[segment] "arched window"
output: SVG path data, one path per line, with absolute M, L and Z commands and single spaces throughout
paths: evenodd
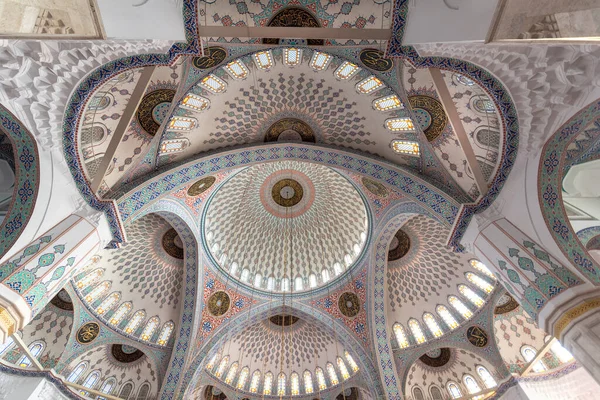
M 116 386 L 116 379 L 112 377 L 105 380 L 100 389 L 101 392 L 107 394 L 111 394 L 111 393 Z M 105 399 L 101 397 L 97 398 L 100 399 L 105 400 Z
M 14 343 L 12 337 L 8 337 L 4 344 L 0 344 L 0 355 L 4 354 Z
M 134 387 L 133 383 L 129 382 L 126 382 L 122 387 L 119 394 L 119 397 L 123 399 L 128 399 L 134 389 Z
M 430 391 L 432 399 L 433 400 L 443 400 L 442 394 L 440 389 L 436 386 L 431 386 Z
M 327 387 L 324 374 L 322 369 L 319 367 L 317 367 L 315 371 L 315 372 L 317 379 L 318 386 L 320 391 L 325 390 Z
M 481 113 L 492 113 L 495 111 L 495 107 L 493 101 L 486 96 L 482 95 L 477 95 L 471 99 L 473 107 L 475 110 Z
M 268 278 L 267 283 L 267 290 L 273 291 L 274 289 L 275 284 L 275 280 L 272 276 Z
M 138 392 L 138 394 L 136 400 L 146 400 L 150 391 L 150 386 L 148 383 L 144 383 L 140 388 Z
M 459 285 L 458 288 L 459 292 L 464 296 L 472 303 L 478 307 L 480 307 L 484 304 L 484 300 L 468 287 L 465 285 Z
M 482 390 L 481 389 L 475 379 L 470 375 L 465 375 L 463 379 L 464 382 L 466 387 L 470 394 L 474 394 L 479 392 Z
M 131 334 L 135 332 L 144 319 L 146 314 L 143 310 L 139 310 L 134 314 L 132 318 L 127 325 L 126 324 L 125 331 L 126 333 Z
M 286 374 L 282 372 L 278 375 L 277 394 L 279 396 L 287 395 L 286 394 Z
M 30 343 L 29 348 L 30 355 L 38 359 L 44 349 L 45 345 L 43 342 L 38 341 Z M 23 355 L 20 359 L 18 363 L 19 367 L 25 368 L 30 366 L 32 362 L 27 355 Z
M 420 388 L 415 386 L 413 389 L 413 396 L 414 400 L 424 400 L 424 397 L 423 392 Z
M 353 372 L 358 372 L 359 368 L 357 364 L 348 351 L 344 351 L 345 357 L 349 364 Z
M 450 394 L 453 399 L 457 399 L 461 397 L 462 397 L 462 393 L 457 384 L 453 382 L 449 382 L 451 383 L 448 383 L 447 388 Z
M 409 347 L 409 343 L 403 327 L 399 324 L 395 323 L 393 327 L 397 342 L 400 348 L 405 348 Z
M 299 395 L 300 393 L 300 389 L 299 391 L 300 385 L 299 380 L 299 376 L 296 372 L 292 372 L 290 380 L 291 382 L 291 395 Z
M 238 267 L 238 263 L 234 261 L 230 265 L 230 274 L 234 276 L 237 271 Z
M 302 277 L 296 277 L 295 280 L 294 287 L 296 291 L 300 291 L 303 290 L 303 281 Z
M 247 269 L 243 269 L 240 279 L 244 282 L 248 282 L 250 273 L 251 272 Z
M 143 331 L 142 330 L 141 339 L 144 341 L 148 341 L 153 335 L 156 330 L 160 324 L 160 319 L 156 316 L 149 319 Z
M 241 371 L 237 382 L 237 389 L 245 390 L 246 382 L 249 375 L 249 369 L 248 367 L 244 367 Z
M 310 371 L 306 370 L 303 375 L 304 385 L 306 395 L 307 394 L 312 394 L 314 391 L 313 383 L 312 379 L 312 375 Z
M 493 289 L 493 286 L 479 276 L 473 273 L 469 272 L 468 271 L 465 275 L 468 280 L 479 288 L 486 293 L 491 293 Z
M 350 376 L 350 375 L 346 366 L 342 358 L 341 357 L 337 357 L 336 361 L 337 361 L 338 368 L 340 371 L 343 380 L 347 380 Z
M 290 291 L 290 282 L 288 278 L 283 278 L 281 281 L 281 291 L 286 292 Z
M 486 368 L 482 366 L 478 366 L 477 368 L 477 372 L 487 389 L 488 388 L 492 388 L 498 385 L 497 384 L 497 383 L 490 373 Z
M 218 357 L 219 357 L 219 353 L 215 353 L 211 359 L 209 361 L 206 366 L 206 369 L 210 371 L 212 370 Z
M 89 303 L 92 303 L 110 290 L 111 285 L 111 281 L 104 281 L 93 289 L 89 294 L 85 296 L 85 300 Z
M 418 321 L 413 318 L 409 320 L 409 327 L 412 333 L 413 337 L 418 344 L 424 343 L 426 340 L 425 336 Z
M 333 264 L 334 272 L 336 276 L 340 275 L 342 272 L 342 268 L 340 264 L 340 263 L 337 262 Z
M 219 378 L 223 375 L 227 367 L 229 360 L 229 356 L 226 356 L 222 358 L 217 369 L 215 373 L 215 376 Z
M 117 305 L 120 299 L 121 295 L 117 292 L 112 292 L 109 296 L 105 298 L 101 304 L 97 307 L 96 312 L 99 314 L 103 314 L 106 312 L 110 310 Z
M 96 283 L 103 275 L 104 274 L 104 270 L 100 268 L 98 268 L 86 275 L 80 280 L 76 283 L 76 285 L 78 289 L 82 289 L 92 285 Z
M 474 81 L 469 78 L 466 77 L 466 76 L 459 74 L 455 74 L 456 80 L 463 85 L 468 86 L 472 86 L 476 83 Z
M 89 389 L 93 389 L 97 382 L 99 381 L 100 377 L 100 372 L 96 370 L 97 371 L 92 371 L 87 377 L 83 383 L 82 386 Z M 85 391 L 80 392 L 86 396 L 90 394 L 86 391 Z
M 87 367 L 87 363 L 86 362 L 82 362 L 76 366 L 72 371 L 67 378 L 67 381 L 72 383 L 76 383 Z
M 333 386 L 337 385 L 339 382 L 339 380 L 335 369 L 332 363 L 328 362 L 326 365 L 327 373 L 328 373 L 331 384 Z
M 317 286 L 317 279 L 315 275 L 314 274 L 310 274 L 309 277 L 309 282 L 310 288 L 316 288 Z
M 468 319 L 473 315 L 471 311 L 457 298 L 454 296 L 449 296 L 448 299 L 449 303 L 466 319 Z
M 165 345 L 167 344 L 174 329 L 174 322 L 170 321 L 164 324 L 162 329 L 158 337 L 157 342 L 160 345 Z
M 125 317 L 125 316 L 129 314 L 132 308 L 132 303 L 130 302 L 126 302 L 128 303 L 123 303 L 117 310 L 110 319 L 110 323 L 115 326 L 119 324 Z
M 553 344 L 551 346 L 551 351 L 562 363 L 566 363 L 571 361 L 573 358 L 572 354 L 566 349 L 564 348 L 558 340 L 555 340 Z
M 262 275 L 257 273 L 254 278 L 254 286 L 260 288 L 262 283 Z
M 534 360 L 537 354 L 536 350 L 529 346 L 523 346 L 521 349 L 521 353 L 524 358 L 527 362 L 530 362 Z M 539 360 L 532 365 L 532 370 L 537 373 L 546 371 L 547 369 L 544 363 L 540 360 Z
M 470 262 L 471 266 L 480 272 L 481 272 L 491 278 L 496 279 L 493 273 L 489 270 L 487 266 L 479 261 L 474 259 L 473 258 Z
M 258 392 L 259 382 L 260 384 L 261 372 L 258 370 L 256 370 L 253 374 L 251 379 L 250 388 L 250 392 L 252 393 L 256 393 Z
M 323 283 L 328 282 L 330 279 L 330 275 L 328 270 L 327 269 L 323 269 L 322 272 L 322 279 Z
M 444 334 L 443 333 L 437 322 L 432 314 L 428 313 L 424 313 L 423 319 L 429 330 L 433 336 L 438 337 L 442 336 Z
M 231 384 L 233 381 L 237 373 L 238 368 L 238 364 L 239 363 L 235 362 L 231 365 L 225 380 L 225 381 L 227 384 Z
M 444 321 L 449 328 L 453 330 L 456 329 L 459 325 L 458 323 L 454 317 L 446 307 L 442 305 L 440 305 L 435 309 L 438 314 Z
M 271 372 L 267 372 L 265 375 L 264 383 L 263 388 L 263 394 L 266 395 L 270 395 L 272 392 L 273 379 L 273 375 Z

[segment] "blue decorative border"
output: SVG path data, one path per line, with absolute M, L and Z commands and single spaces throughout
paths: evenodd
M 393 56 L 401 52 L 404 35 L 408 17 L 409 6 L 409 0 L 395 0 L 394 5 L 392 27 L 392 35 L 390 39 L 386 53 Z

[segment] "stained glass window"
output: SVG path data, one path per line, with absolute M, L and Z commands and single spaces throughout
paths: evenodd
M 536 350 L 529 346 L 523 346 L 521 349 L 521 353 L 527 362 L 530 362 L 534 360 L 537 354 Z M 537 360 L 532 366 L 532 370 L 537 373 L 546 371 L 547 369 L 546 365 L 540 360 Z
M 238 263 L 234 261 L 230 265 L 230 274 L 235 275 L 235 274 L 237 271 L 238 267 Z
M 128 399 L 131 394 L 133 391 L 133 384 L 130 382 L 126 382 L 121 388 L 120 392 L 119 397 L 123 399 Z
M 110 378 L 106 380 L 105 380 L 100 389 L 101 392 L 107 394 L 111 394 L 112 391 L 116 385 L 116 381 L 115 378 Z M 106 399 L 102 397 L 98 397 L 99 400 L 104 400 Z
M 196 111 L 203 111 L 209 108 L 210 102 L 209 100 L 203 97 L 196 95 L 192 94 L 188 94 L 182 101 L 181 106 L 184 108 Z
M 296 277 L 295 280 L 294 286 L 297 291 L 303 290 L 303 279 L 300 277 Z
M 29 351 L 31 355 L 37 359 L 38 359 L 40 354 L 41 354 L 45 347 L 43 342 L 34 342 L 29 345 Z M 18 363 L 17 363 L 20 367 L 25 368 L 30 366 L 32 362 L 27 355 L 23 355 L 20 359 Z
M 104 294 L 109 291 L 109 290 L 111 286 L 111 282 L 108 281 L 104 281 L 93 289 L 90 293 L 85 296 L 85 300 L 89 303 L 91 303 L 98 299 Z
M 163 325 L 163 327 L 159 335 L 157 342 L 160 345 L 166 345 L 166 344 L 169 340 L 172 333 L 174 329 L 174 323 L 170 321 Z
M 143 331 L 142 330 L 141 339 L 144 341 L 149 341 L 152 336 L 160 324 L 160 319 L 157 317 L 153 317 L 148 320 L 148 321 Z
M 473 377 L 469 375 L 465 375 L 463 379 L 466 387 L 470 394 L 472 394 L 477 393 L 481 391 L 481 389 L 476 381 Z
M 470 262 L 471 266 L 477 270 L 483 273 L 491 278 L 495 279 L 495 278 L 494 274 L 490 271 L 486 265 L 477 260 L 473 259 Z
M 259 370 L 255 370 L 253 374 L 251 379 L 250 388 L 250 392 L 253 393 L 257 393 L 260 381 L 261 376 L 261 372 Z
M 299 376 L 296 372 L 292 372 L 290 380 L 291 388 L 291 395 L 299 395 L 300 393 L 300 389 L 299 391 L 300 385 L 299 380 Z
M 236 79 L 244 79 L 249 75 L 249 71 L 245 64 L 240 60 L 234 60 L 226 65 L 225 68 L 232 77 Z
M 459 285 L 458 288 L 459 292 L 464 296 L 472 303 L 478 307 L 480 307 L 484 304 L 484 300 L 474 292 L 470 288 L 465 285 Z
M 270 69 L 274 64 L 273 60 L 272 53 L 269 49 L 268 51 L 261 51 L 257 53 L 254 54 L 254 59 L 255 63 L 259 69 L 266 70 Z
M 495 111 L 495 107 L 493 101 L 486 97 L 487 96 L 479 95 L 477 98 L 473 100 L 473 106 L 475 110 L 481 113 L 491 113 Z
M 0 344 L 0 355 L 1 355 L 9 349 L 14 343 L 12 337 L 10 337 L 2 344 Z
M 444 321 L 449 328 L 453 330 L 459 326 L 458 322 L 456 320 L 445 306 L 441 305 L 439 305 L 436 309 L 437 312 Z
M 357 364 L 348 351 L 344 351 L 345 357 L 349 364 L 353 372 L 357 372 L 359 369 L 358 365 Z
M 131 310 L 132 308 L 132 304 L 131 302 L 127 302 L 122 304 L 113 315 L 110 320 L 111 325 L 118 325 L 123 319 Z
M 268 395 L 270 395 L 272 392 L 273 379 L 273 375 L 271 372 L 267 372 L 265 375 L 264 383 L 263 388 L 263 394 Z
M 323 269 L 322 272 L 322 279 L 324 283 L 329 281 L 330 277 L 329 271 L 327 269 Z
M 257 287 L 261 287 L 262 279 L 262 275 L 260 274 L 256 274 L 254 278 L 254 286 Z
M 390 95 L 380 98 L 373 101 L 373 106 L 376 110 L 383 111 L 387 111 L 404 108 L 400 98 L 396 95 Z
M 129 334 L 131 334 L 135 332 L 144 319 L 145 317 L 145 311 L 141 310 L 135 313 L 132 318 L 126 326 L 125 328 L 125 332 Z
M 285 373 L 281 372 L 278 376 L 277 394 L 278 396 L 282 396 L 286 394 L 286 377 Z
M 274 277 L 269 277 L 267 281 L 267 289 L 272 291 L 273 290 L 274 290 L 275 281 Z
M 403 327 L 400 324 L 396 323 L 393 327 L 397 342 L 400 348 L 405 348 L 409 347 L 409 342 Z
M 408 324 L 413 336 L 413 337 L 418 344 L 424 343 L 426 340 L 426 338 L 421 328 L 420 323 L 415 319 L 413 318 L 409 320 Z
M 335 263 L 333 264 L 334 272 L 336 276 L 341 274 L 342 272 L 342 268 L 340 264 L 341 263 Z
M 101 315 L 110 310 L 117 305 L 120 299 L 120 293 L 116 292 L 114 292 L 107 297 L 106 297 L 102 303 L 97 307 L 96 312 Z
M 285 292 L 289 291 L 290 289 L 290 283 L 288 278 L 283 278 L 281 281 L 281 290 Z
M 343 380 L 347 380 L 350 376 L 349 372 L 342 358 L 341 357 L 337 357 L 336 361 L 341 374 Z
M 374 76 L 370 76 L 357 84 L 356 89 L 359 93 L 364 94 L 368 94 L 383 87 L 384 85 L 382 81 L 378 78 Z
M 67 381 L 72 383 L 76 383 L 87 367 L 87 363 L 85 362 L 81 362 L 81 363 L 77 365 L 69 375 L 67 378 Z
M 410 131 L 414 130 L 414 124 L 410 118 L 395 118 L 391 119 L 388 119 L 385 121 L 385 125 L 388 130 L 395 131 Z
M 311 60 L 310 65 L 315 71 L 321 71 L 327 68 L 332 57 L 328 54 L 316 51 L 315 51 Z
M 164 140 L 161 145 L 160 153 L 173 153 L 181 151 L 185 149 L 189 144 L 189 140 L 185 138 L 182 139 Z
M 312 273 L 309 277 L 309 284 L 311 288 L 313 288 L 317 287 L 317 279 L 315 275 L 313 274 Z
M 333 364 L 329 362 L 328 362 L 326 366 L 327 372 L 332 386 L 338 385 L 339 381 L 339 380 L 335 369 Z
M 241 371 L 237 382 L 237 389 L 245 390 L 245 387 L 246 383 L 249 373 L 249 369 L 248 367 L 244 367 Z
M 168 128 L 170 130 L 190 130 L 194 128 L 196 124 L 196 119 L 192 118 L 175 116 L 173 117 L 172 117 L 169 123 Z
M 443 400 L 442 394 L 440 389 L 438 387 L 434 386 L 433 385 L 430 389 L 432 400 Z
M 138 394 L 136 400 L 146 400 L 150 391 L 150 386 L 148 383 L 144 383 L 140 388 L 138 392 Z
M 327 387 L 324 374 L 322 369 L 319 367 L 317 367 L 315 371 L 315 372 L 317 379 L 318 386 L 320 391 L 325 390 Z
M 78 289 L 82 289 L 86 287 L 90 286 L 97 282 L 103 275 L 104 274 L 104 270 L 99 268 L 100 269 L 95 269 L 95 270 L 88 274 L 76 283 Z
M 423 392 L 420 388 L 416 387 L 414 387 L 413 390 L 413 394 L 414 400 L 424 400 Z
M 199 85 L 204 88 L 214 93 L 220 93 L 226 91 L 226 83 L 222 80 L 216 76 L 211 74 L 205 77 L 200 81 Z
M 457 384 L 453 382 L 449 382 L 447 387 L 450 394 L 453 399 L 457 399 L 461 397 L 462 397 L 462 393 L 459 388 Z
M 449 296 L 448 299 L 449 303 L 466 319 L 468 319 L 472 316 L 472 312 L 457 298 L 454 296 Z
M 479 276 L 468 271 L 465 275 L 469 281 L 478 287 L 486 293 L 491 293 L 493 289 L 493 286 Z
M 98 371 L 93 371 L 87 377 L 82 385 L 83 386 L 87 388 L 92 389 L 100 377 L 100 372 Z
M 218 357 L 219 357 L 219 353 L 215 353 L 211 359 L 209 361 L 206 366 L 206 369 L 210 371 L 211 370 L 212 370 L 216 362 Z
M 565 348 L 564 348 L 558 340 L 555 340 L 553 344 L 551 346 L 551 351 L 562 363 L 566 363 L 571 361 L 573 358 L 572 354 Z
M 307 394 L 312 394 L 314 391 L 313 383 L 312 379 L 312 375 L 310 371 L 306 370 L 303 375 L 304 385 L 306 395 Z
M 439 337 L 443 335 L 443 333 L 433 315 L 429 313 L 425 313 L 423 317 L 423 319 L 428 328 L 432 335 L 436 336 L 434 337 Z
M 480 366 L 478 367 L 477 368 L 477 372 L 486 387 L 487 388 L 491 388 L 496 387 L 497 383 L 490 373 L 485 367 L 481 366 Z
M 227 384 L 231 384 L 233 381 L 237 373 L 238 365 L 237 361 L 236 363 L 235 361 L 230 367 L 227 375 L 226 376 L 225 381 Z
M 343 80 L 351 78 L 352 76 L 358 72 L 359 68 L 358 66 L 350 62 L 346 61 L 345 60 L 335 72 L 334 75 L 339 79 Z
M 302 54 L 302 50 L 298 48 L 285 48 L 284 51 L 284 63 L 288 66 L 292 66 L 290 67 L 296 66 L 301 63 Z
M 418 142 L 408 141 L 395 139 L 391 141 L 391 146 L 393 151 L 399 154 L 405 154 L 413 156 L 420 156 L 420 147 Z
M 249 278 L 250 271 L 248 269 L 244 269 L 241 274 L 240 280 L 241 279 L 243 282 L 247 282 Z

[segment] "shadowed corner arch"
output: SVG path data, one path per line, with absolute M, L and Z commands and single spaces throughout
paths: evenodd
M 248 319 L 248 311 L 240 313 L 234 317 L 226 324 L 221 325 L 200 348 L 187 368 L 187 372 L 175 398 L 180 399 L 184 398 L 188 391 L 195 389 L 189 385 L 200 379 L 205 361 L 215 354 L 222 345 L 237 334 L 243 331 L 248 325 L 252 325 L 280 312 L 293 315 L 319 327 L 331 335 L 335 334 L 338 340 L 354 355 L 361 371 L 363 371 L 365 380 L 376 398 L 381 398 L 384 392 L 377 374 L 377 369 L 370 358 L 368 353 L 357 339 L 349 333 L 346 326 L 335 321 L 331 327 L 332 317 L 310 306 L 300 302 L 284 306 L 281 300 L 275 300 L 257 305 L 252 310 L 252 316 Z
M 564 207 L 562 184 L 565 173 L 570 165 L 568 148 L 583 131 L 592 123 L 600 119 L 600 100 L 595 100 L 572 117 L 555 132 L 547 141 L 543 148 L 538 169 L 538 178 L 537 187 L 540 207 L 546 224 L 557 245 L 570 262 L 596 286 L 600 285 L 600 265 L 590 254 L 572 227 Z M 598 149 L 593 153 L 588 155 L 589 160 L 598 158 Z
M 10 111 L 0 104 L 0 133 L 6 135 L 12 146 L 12 151 L 14 159 L 15 175 L 15 180 L 12 199 L 5 217 L 0 226 L 0 257 L 7 253 L 23 232 L 33 213 L 37 198 L 40 181 L 40 159 L 35 139 L 22 122 L 17 119 Z

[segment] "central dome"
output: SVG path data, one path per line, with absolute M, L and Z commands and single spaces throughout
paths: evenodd
M 321 165 L 295 161 L 282 161 L 253 166 L 238 173 L 221 186 L 209 201 L 203 223 L 203 229 L 206 245 L 215 263 L 235 279 L 261 290 L 272 292 L 302 292 L 322 286 L 353 265 L 362 252 L 367 238 L 368 220 L 365 203 L 357 190 L 344 176 L 332 169 Z

